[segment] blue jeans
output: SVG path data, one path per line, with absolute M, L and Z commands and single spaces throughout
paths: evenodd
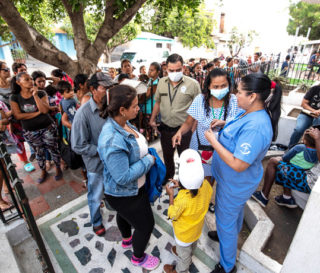
M 88 184 L 87 186 L 88 190 L 88 194 L 87 194 L 89 210 L 90 210 L 91 222 L 94 228 L 95 227 L 100 226 L 102 223 L 102 217 L 100 211 L 100 205 L 103 195 L 103 174 L 97 173 L 88 172 L 87 174 L 88 180 Z
M 306 129 L 307 129 L 312 125 L 319 125 L 320 123 L 320 118 L 314 118 L 308 115 L 301 113 L 298 117 L 296 122 L 296 126 L 293 133 L 292 133 L 289 144 L 289 148 L 298 143 L 300 139 L 304 133 Z

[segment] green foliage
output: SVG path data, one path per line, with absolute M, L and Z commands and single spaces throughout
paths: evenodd
M 26 22 L 44 36 L 49 39 L 50 39 L 54 36 L 53 29 L 54 24 L 60 20 L 65 16 L 64 8 L 61 3 L 61 1 L 55 0 L 31 0 L 19 1 L 15 0 L 15 5 L 17 9 Z M 13 39 L 8 26 L 0 16 L 0 36 L 3 40 L 7 41 Z
M 258 35 L 256 31 L 252 30 L 251 30 L 246 33 L 240 33 L 237 28 L 238 27 L 233 27 L 230 33 L 230 38 L 228 42 L 227 41 L 227 45 L 231 54 L 233 57 L 238 55 L 240 53 L 241 49 L 245 47 L 250 45 L 255 37 Z
M 124 43 L 128 42 L 136 37 L 140 31 L 140 26 L 132 20 L 132 21 L 123 27 L 116 35 L 111 38 L 107 44 L 108 49 L 112 51 L 115 47 Z M 90 42 L 94 42 L 94 41 L 102 23 L 102 18 L 96 14 L 86 12 L 84 16 L 85 27 L 87 36 Z M 73 34 L 72 27 L 70 20 L 67 16 L 63 21 L 61 28 L 63 30 L 67 33 L 70 38 L 73 38 Z
M 301 26 L 299 30 L 299 35 L 307 36 L 308 28 L 311 27 L 311 30 L 309 38 L 311 40 L 316 40 L 320 39 L 320 4 L 309 4 L 304 2 L 300 2 L 296 4 L 291 4 L 289 8 L 291 19 L 290 17 L 289 22 L 287 28 L 287 32 L 291 35 L 295 35 L 296 29 L 297 27 Z
M 182 44 L 187 47 L 199 47 L 204 46 L 208 48 L 214 48 L 214 44 L 212 34 L 215 23 L 212 18 L 213 14 L 204 11 L 196 6 L 192 7 L 175 7 L 169 11 L 161 7 L 156 9 L 152 6 L 146 9 L 145 14 L 147 14 L 143 26 L 143 30 L 171 38 L 178 37 Z M 152 14 L 152 9 L 155 12 Z

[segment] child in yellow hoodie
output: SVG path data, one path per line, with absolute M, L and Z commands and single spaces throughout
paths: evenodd
M 189 272 L 189 267 L 192 262 L 192 254 L 194 249 L 196 248 L 197 242 L 201 235 L 205 216 L 208 210 L 213 190 L 211 186 L 207 180 L 204 180 L 204 171 L 202 165 L 200 156 L 196 150 L 188 149 L 181 154 L 179 162 L 179 182 L 175 180 L 170 180 L 174 183 L 167 184 L 166 191 L 169 196 L 169 203 L 168 216 L 173 222 L 173 227 L 176 246 L 173 246 L 172 251 L 178 258 L 177 265 L 164 265 L 164 271 L 167 273 L 180 273 Z M 178 195 L 174 199 L 174 188 L 176 188 L 180 187 Z

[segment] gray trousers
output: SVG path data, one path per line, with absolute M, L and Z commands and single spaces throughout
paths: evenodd
M 192 255 L 197 245 L 197 240 L 190 245 L 186 247 L 180 246 L 177 243 L 176 246 L 176 250 L 179 257 L 178 258 L 177 262 L 176 271 L 179 273 L 188 273 L 189 271 L 189 266 L 191 265 L 192 261 Z

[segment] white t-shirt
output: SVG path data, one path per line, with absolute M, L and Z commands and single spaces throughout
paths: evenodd
M 136 138 L 136 140 L 138 144 L 140 152 L 140 159 L 147 155 L 148 153 L 148 144 L 145 137 L 140 133 L 136 131 L 134 131 L 138 134 L 138 138 Z M 139 178 L 138 181 L 138 188 L 141 188 L 145 183 L 146 179 L 146 175 L 145 174 Z

